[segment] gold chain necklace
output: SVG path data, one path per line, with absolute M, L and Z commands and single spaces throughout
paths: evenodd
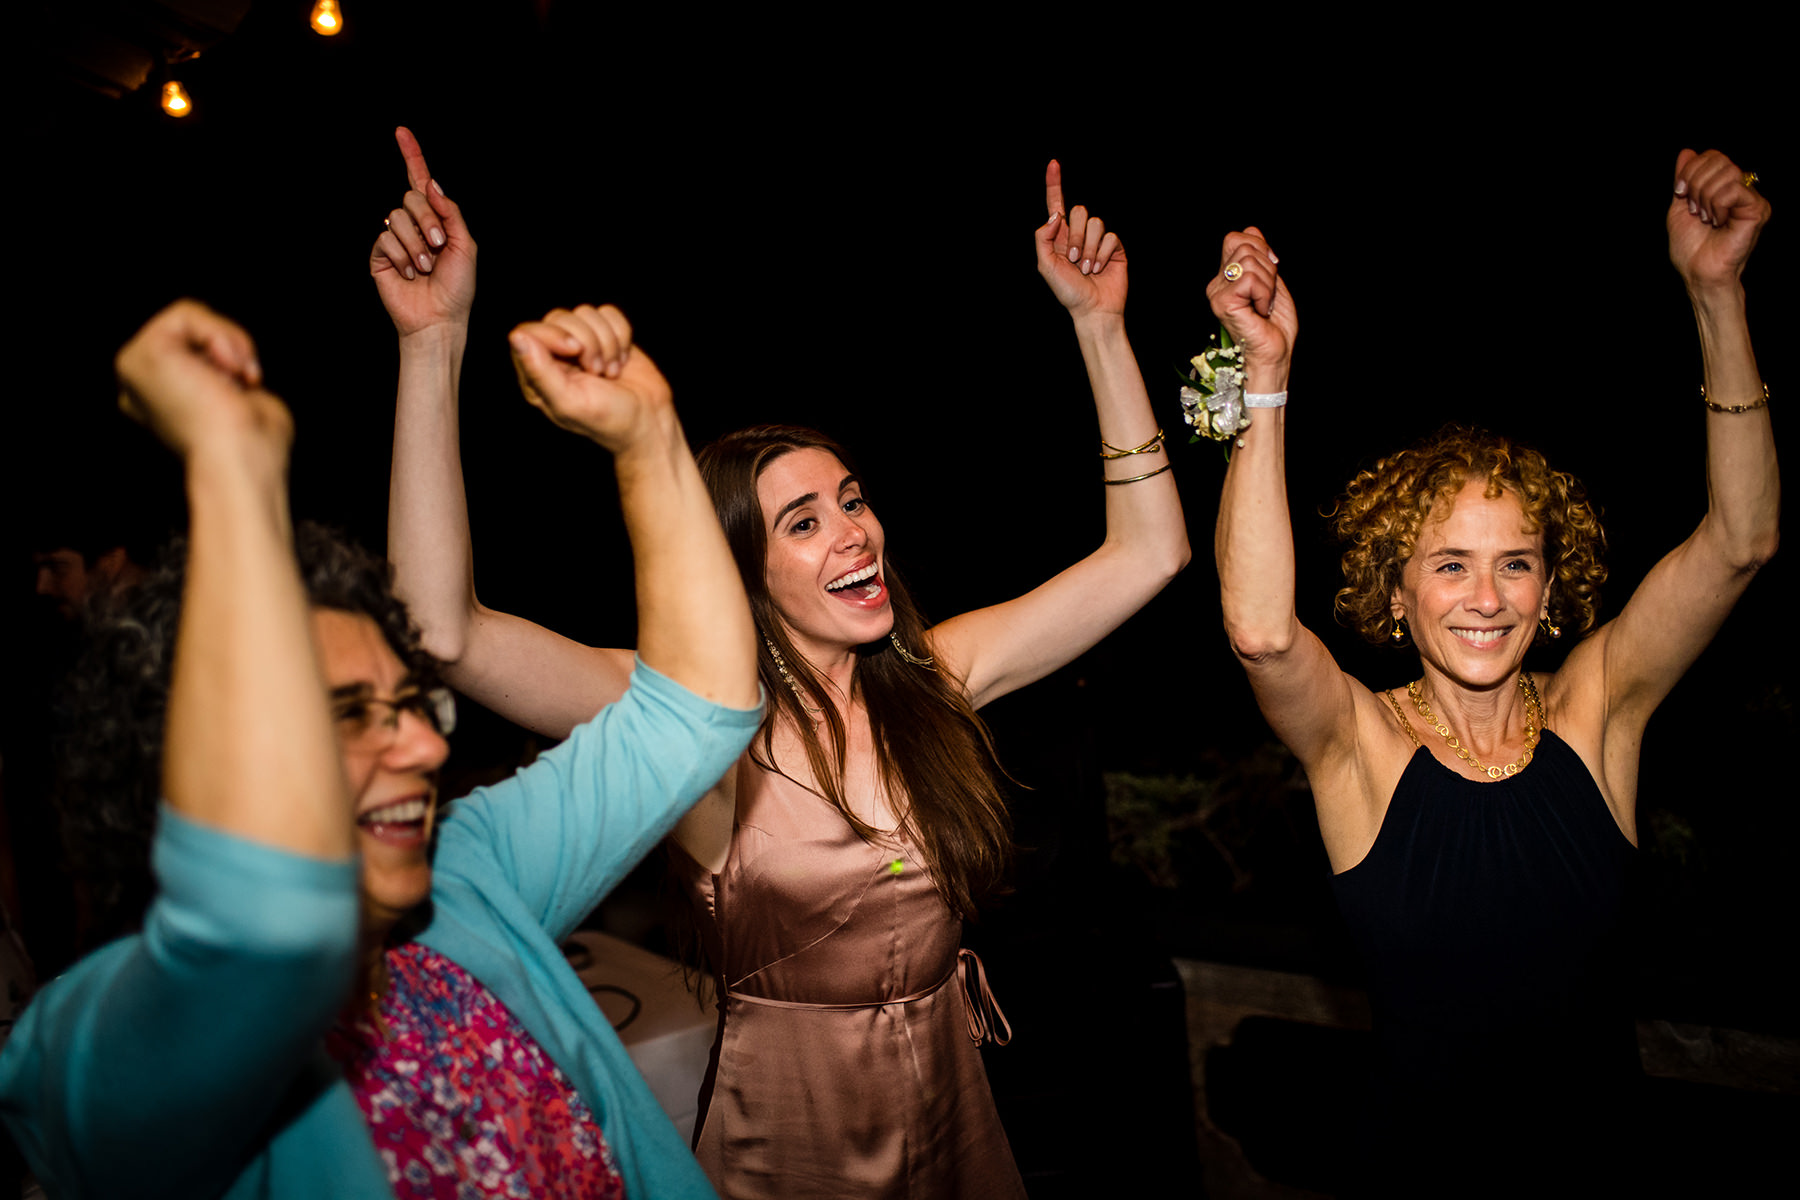
M 1531 763 L 1543 717 L 1538 695 L 1529 673 L 1521 671 L 1518 681 L 1518 689 L 1523 695 L 1525 706 L 1525 735 L 1523 752 L 1517 762 L 1501 766 L 1485 766 L 1465 748 L 1447 726 L 1435 717 L 1421 693 L 1422 680 L 1416 680 L 1408 685 L 1407 691 L 1422 719 L 1442 737 L 1459 758 L 1494 780 L 1513 776 Z

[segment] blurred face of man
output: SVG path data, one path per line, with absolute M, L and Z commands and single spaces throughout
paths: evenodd
M 80 552 L 67 548 L 58 548 L 51 551 L 33 554 L 33 562 L 36 572 L 36 594 L 53 598 L 64 619 L 73 619 L 86 599 L 90 585 L 89 570 Z

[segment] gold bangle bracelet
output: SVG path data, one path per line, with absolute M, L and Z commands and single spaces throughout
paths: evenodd
M 1728 414 L 1738 414 L 1766 407 L 1769 403 L 1769 393 L 1768 384 L 1762 384 L 1763 394 L 1761 398 L 1746 404 L 1728 406 L 1715 403 L 1707 398 L 1704 383 L 1700 387 L 1701 398 L 1707 409 L 1713 412 Z
M 1102 449 L 1100 456 L 1104 459 L 1111 460 L 1138 454 L 1151 453 L 1161 448 L 1165 436 L 1164 431 L 1160 426 L 1155 435 L 1138 446 L 1126 449 L 1113 446 L 1102 439 Z
M 1106 479 L 1102 481 L 1108 486 L 1118 486 L 1133 483 L 1154 477 L 1168 471 L 1172 468 L 1172 463 L 1165 463 L 1164 465 L 1154 470 L 1135 476 L 1118 479 Z

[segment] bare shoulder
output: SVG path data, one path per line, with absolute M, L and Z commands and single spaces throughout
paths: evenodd
M 1608 623 L 1574 648 L 1557 671 L 1531 673 L 1541 697 L 1545 726 L 1577 753 L 1603 788 L 1607 742 L 1624 732 L 1608 710 L 1606 668 L 1612 625 Z
M 1404 697 L 1403 689 L 1378 693 L 1353 679 L 1347 681 L 1354 708 L 1354 741 L 1308 767 L 1309 782 L 1313 790 L 1321 831 L 1333 872 L 1340 873 L 1362 861 L 1374 844 L 1383 823 L 1393 792 L 1419 744 L 1402 709 L 1397 710 L 1395 696 Z
M 1635 806 L 1645 723 L 1632 712 L 1616 712 L 1609 707 L 1606 671 L 1610 626 L 1605 626 L 1577 647 L 1555 673 L 1532 673 L 1542 698 L 1545 726 L 1569 746 L 1586 767 L 1624 835 L 1636 845 Z

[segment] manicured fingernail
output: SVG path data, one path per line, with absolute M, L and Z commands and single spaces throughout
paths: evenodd
M 424 271 L 429 272 L 432 267 L 432 259 L 430 255 L 422 252 L 418 257 L 420 268 Z
M 1068 252 L 1068 258 L 1071 263 L 1076 263 L 1079 259 L 1079 249 L 1076 247 L 1071 247 Z
M 410 265 L 403 266 L 404 277 L 410 281 L 416 279 L 416 273 Z
M 1080 265 L 1080 270 L 1083 275 L 1088 275 L 1092 273 L 1092 259 L 1083 259 Z
M 1688 186 L 1685 180 L 1678 180 L 1675 186 L 1675 195 L 1680 196 L 1686 196 L 1688 191 Z
M 432 245 L 440 248 L 445 245 L 446 239 L 441 229 L 434 227 L 429 231 L 429 239 Z
M 1268 255 L 1269 259 L 1272 264 L 1278 264 L 1280 260 L 1278 255 L 1271 250 L 1270 250 Z
M 1698 207 L 1691 198 L 1687 200 L 1687 206 L 1690 214 L 1698 214 Z
M 438 195 L 447 197 L 444 191 L 435 177 L 430 182 L 430 186 Z

